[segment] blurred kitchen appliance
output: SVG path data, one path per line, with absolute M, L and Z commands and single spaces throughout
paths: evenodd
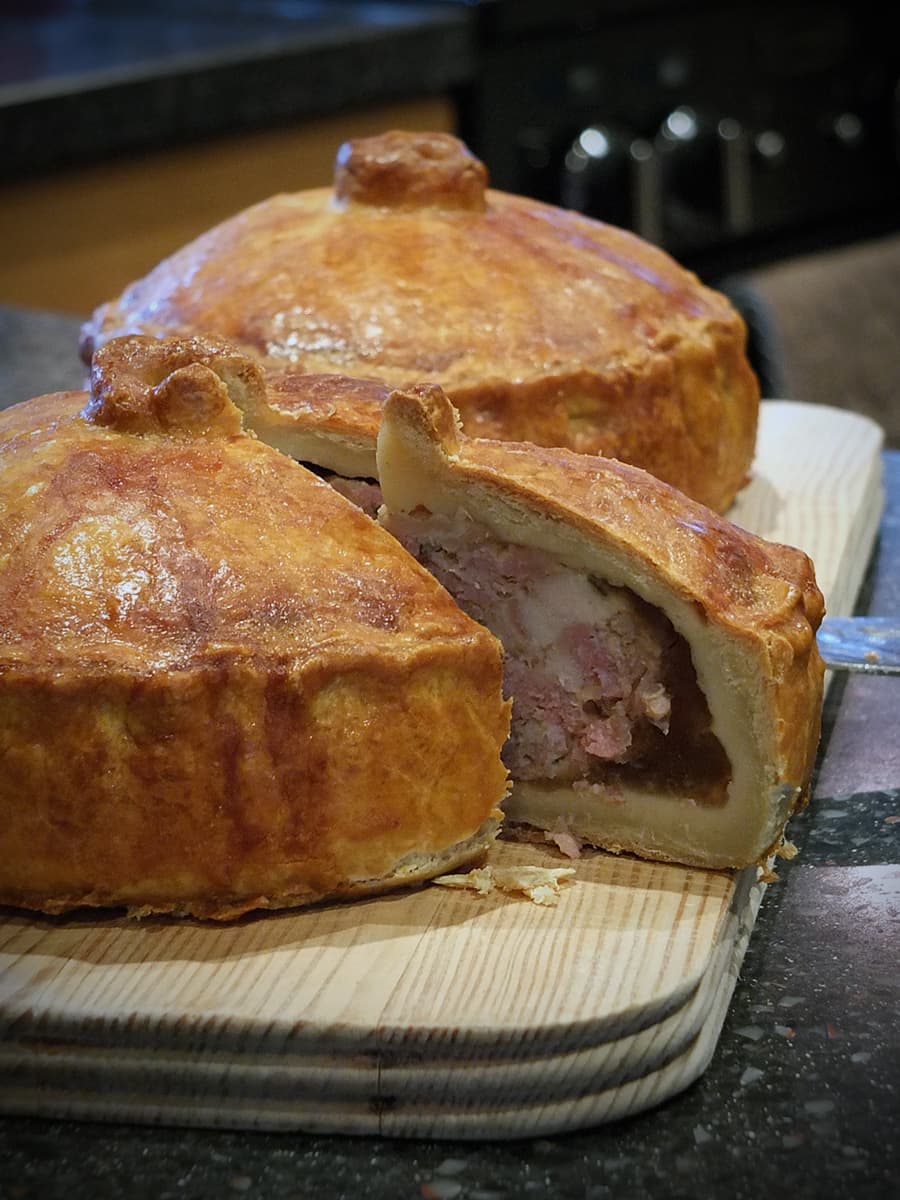
M 900 157 L 898 153 L 898 80 L 900 73 L 898 6 L 859 2 L 800 3 L 669 0 L 472 0 L 480 61 L 475 80 L 460 96 L 460 133 L 489 167 L 492 185 L 570 207 L 636 230 L 708 277 L 898 227 L 900 214 Z

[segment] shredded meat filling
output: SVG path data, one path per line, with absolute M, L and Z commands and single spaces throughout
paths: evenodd
M 512 730 L 505 754 L 508 767 L 516 779 L 573 781 L 588 776 L 594 763 L 627 763 L 641 749 L 643 725 L 667 732 L 671 701 L 662 678 L 661 661 L 666 649 L 657 631 L 623 588 L 611 588 L 565 567 L 537 550 L 456 536 L 448 529 L 439 540 L 419 540 L 410 547 L 470 615 L 491 627 L 505 648 L 505 686 L 514 699 Z
M 726 756 L 711 731 L 708 708 L 694 676 L 689 650 L 664 615 L 624 588 L 611 586 L 562 564 L 542 551 L 497 542 L 478 532 L 476 525 L 424 515 L 390 519 L 391 530 L 472 616 L 489 627 L 504 645 L 504 688 L 513 698 L 512 730 L 503 755 L 514 780 L 569 783 L 579 788 L 601 786 L 608 800 L 615 798 L 616 786 L 636 774 L 664 790 L 669 783 L 688 784 L 704 803 L 721 803 L 729 774 Z

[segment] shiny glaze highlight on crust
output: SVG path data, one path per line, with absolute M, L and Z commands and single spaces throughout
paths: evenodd
M 745 354 L 746 328 L 731 304 L 655 247 L 628 232 L 552 206 L 484 187 L 467 150 L 456 139 L 394 132 L 359 141 L 340 153 L 335 187 L 273 197 L 227 221 L 173 255 L 114 302 L 101 307 L 84 330 L 84 353 L 118 332 L 216 331 L 276 368 L 316 375 L 341 374 L 403 387 L 419 381 L 440 383 L 458 408 L 466 430 L 477 436 L 564 446 L 632 461 L 721 511 L 746 481 L 755 442 L 759 389 Z M 354 427 L 353 401 L 343 396 L 339 421 L 325 414 L 332 427 Z M 365 411 L 360 418 L 368 437 L 372 416 Z M 314 409 L 297 418 L 315 424 Z
M 0 414 L 0 901 L 56 913 L 84 903 L 217 917 L 402 885 L 477 854 L 489 842 L 507 778 L 499 754 L 509 729 L 509 706 L 501 699 L 501 649 L 388 534 L 320 479 L 242 431 L 229 391 L 258 382 L 254 365 L 223 355 L 221 343 L 172 347 L 169 365 L 203 393 L 194 409 L 154 357 L 166 343 L 145 347 L 134 339 L 106 347 L 107 389 L 40 397 Z M 411 874 L 395 878 L 396 865 L 408 855 L 422 856 Z M 451 848 L 472 841 L 463 857 Z
M 397 543 L 325 483 L 251 437 L 179 439 L 124 436 L 84 419 L 84 394 L 70 393 L 11 410 L 0 425 L 7 500 L 0 518 L 2 658 L 4 666 L 66 663 L 105 669 L 114 661 L 142 670 L 187 668 L 212 658 L 279 655 L 308 659 L 325 643 L 377 647 L 388 633 L 398 653 L 425 638 L 466 636 L 473 628 L 425 572 L 412 564 Z
M 491 190 L 485 213 L 355 208 L 335 211 L 326 188 L 290 196 L 277 196 L 230 220 L 165 261 L 106 314 L 111 329 L 123 318 L 135 324 L 200 332 L 207 328 L 274 361 L 286 361 L 310 373 L 337 372 L 365 377 L 377 366 L 379 378 L 396 385 L 433 378 L 450 391 L 494 378 L 517 383 L 547 375 L 643 360 L 660 351 L 673 352 L 682 335 L 742 339 L 741 324 L 725 298 L 703 286 L 662 252 L 629 233 L 562 210 Z M 436 326 L 434 304 L 439 304 L 441 322 Z

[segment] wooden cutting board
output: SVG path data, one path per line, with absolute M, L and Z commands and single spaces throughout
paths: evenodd
M 346 905 L 245 918 L 225 926 L 166 919 L 134 921 L 91 914 L 53 920 L 0 909 L 0 1111 L 159 1123 L 456 1138 L 515 1137 L 575 1129 L 640 1111 L 678 1092 L 699 1077 L 712 1057 L 763 891 L 756 871 L 708 872 L 594 852 L 583 856 L 552 906 L 497 892 L 484 896 L 437 887 Z M 882 506 L 880 429 L 866 418 L 818 406 L 768 401 L 763 407 L 755 476 L 730 515 L 771 539 L 801 546 L 812 555 L 831 614 L 850 614 L 874 541 Z M 499 842 L 492 861 L 501 864 L 571 865 L 551 848 Z

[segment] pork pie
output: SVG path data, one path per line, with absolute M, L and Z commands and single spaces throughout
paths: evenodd
M 368 893 L 425 879 L 478 856 L 494 838 L 507 775 L 499 754 L 509 727 L 508 706 L 501 697 L 501 649 L 390 536 L 322 480 L 242 430 L 238 407 L 262 386 L 258 366 L 214 341 L 129 338 L 109 343 L 95 358 L 91 394 L 66 392 L 29 401 L 0 414 L 0 902 L 56 913 L 81 905 L 126 905 L 133 913 L 168 912 L 226 919 L 244 911 Z
M 805 801 L 820 730 L 823 668 L 815 639 L 824 604 L 807 555 L 749 534 L 637 468 L 566 451 L 467 438 L 460 432 L 450 403 L 438 388 L 423 387 L 389 397 L 378 441 L 378 463 L 384 499 L 381 519 L 476 619 L 490 627 L 505 647 L 505 686 L 513 701 L 512 733 L 504 754 L 514 784 L 505 808 L 508 823 L 540 828 L 570 851 L 584 841 L 606 849 L 704 867 L 734 868 L 765 861 L 780 845 L 786 820 Z
M 95 313 L 82 332 L 84 359 L 111 336 L 127 333 L 215 332 L 257 356 L 278 378 L 258 419 L 273 424 L 296 457 L 344 475 L 375 476 L 374 450 L 381 409 L 377 392 L 297 384 L 297 376 L 344 376 L 399 387 L 426 380 L 442 384 L 471 435 L 570 448 L 634 463 L 723 512 L 747 479 L 755 444 L 760 389 L 745 353 L 746 326 L 729 301 L 637 235 L 572 212 L 488 188 L 485 167 L 452 135 L 393 132 L 347 142 L 337 155 L 334 186 L 273 197 L 231 218 L 183 248 Z

